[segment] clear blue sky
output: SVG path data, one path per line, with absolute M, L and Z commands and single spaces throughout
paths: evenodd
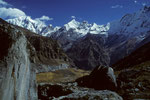
M 61 26 L 70 21 L 71 20 L 71 16 L 75 16 L 76 18 L 76 20 L 81 21 L 86 20 L 90 23 L 96 22 L 98 24 L 105 24 L 110 21 L 115 20 L 120 18 L 127 13 L 131 13 L 137 11 L 143 7 L 143 5 L 150 5 L 150 0 L 4 0 L 15 7 L 24 11 L 25 13 L 33 18 L 41 17 L 41 16 L 45 15 L 50 17 L 54 19 L 53 20 L 48 22 L 55 26 L 57 26 L 55 25 Z

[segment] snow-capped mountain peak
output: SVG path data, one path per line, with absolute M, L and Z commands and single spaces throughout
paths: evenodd
M 9 19 L 6 21 L 12 24 L 17 25 L 30 30 L 33 32 L 40 34 L 44 36 L 49 36 L 54 33 L 58 31 L 61 27 L 55 26 L 57 27 L 53 27 L 51 24 L 47 26 L 45 23 L 39 20 L 35 19 L 33 19 L 29 16 L 22 16 L 17 18 L 11 19 Z M 77 21 L 74 19 L 72 19 L 72 20 L 63 26 L 66 29 L 63 31 L 67 31 L 71 30 L 77 34 L 79 35 L 77 36 L 81 35 L 79 36 L 81 37 L 87 34 L 87 33 L 96 34 L 107 34 L 106 30 L 107 32 L 108 30 L 108 26 L 106 25 L 97 25 L 96 23 L 90 24 L 86 21 L 81 22 Z
M 72 20 L 68 23 L 64 25 L 66 28 L 66 30 L 70 30 L 68 29 L 73 28 L 74 29 L 79 27 L 80 23 L 81 22 L 79 22 L 74 19 Z
M 106 34 L 107 36 L 108 32 L 109 28 L 110 28 L 110 24 L 109 23 L 106 25 L 98 25 L 95 23 L 94 22 L 90 28 L 90 33 L 97 34 Z
M 29 16 L 22 16 L 17 18 L 11 19 L 9 19 L 6 21 L 12 24 L 20 26 L 30 30 L 36 33 L 38 33 L 45 27 L 46 27 L 45 23 L 43 23 L 43 22 L 31 19 L 31 17 Z
M 29 16 L 22 16 L 17 18 L 5 20 L 8 22 L 15 25 L 25 28 L 29 30 L 38 34 L 40 34 L 44 36 L 51 35 L 51 33 L 55 32 L 61 27 L 53 27 L 51 24 L 47 26 L 45 23 L 39 20 L 35 19 L 33 19 Z
M 69 22 L 63 26 L 62 26 L 62 30 L 59 31 L 59 30 L 61 27 L 53 27 L 52 25 L 48 25 L 48 26 L 43 22 L 39 20 L 34 19 L 34 21 L 31 17 L 27 16 L 23 16 L 13 19 L 8 19 L 7 21 L 10 23 L 26 28 L 36 33 L 40 34 L 44 36 L 49 36 L 53 33 L 57 33 L 62 34 L 69 31 L 70 33 L 70 34 L 66 36 L 70 36 L 74 34 L 71 33 L 74 33 L 78 35 L 76 36 L 84 36 L 88 33 L 95 34 L 107 34 L 105 35 L 114 34 L 122 34 L 131 37 L 139 35 L 143 37 L 143 34 L 146 35 L 150 28 L 150 7 L 145 6 L 140 10 L 137 12 L 131 14 L 127 14 L 124 16 L 119 20 L 113 21 L 105 25 L 99 25 L 95 23 L 91 24 L 90 24 L 86 21 L 80 22 L 75 19 L 73 19 Z
M 92 30 L 93 30 L 99 27 L 100 26 L 95 23 L 93 23 L 91 29 Z
M 109 29 L 107 25 L 97 25 L 96 23 L 90 24 L 86 21 L 80 22 L 79 22 L 74 19 L 72 20 L 68 23 L 63 26 L 66 28 L 66 32 L 67 31 L 71 29 L 75 32 L 79 34 L 81 34 L 81 36 L 83 36 L 87 34 L 87 33 L 96 34 L 107 34 L 106 30 L 107 32 L 108 30 Z

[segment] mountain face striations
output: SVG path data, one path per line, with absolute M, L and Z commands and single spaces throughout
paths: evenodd
M 31 56 L 32 49 L 30 49 L 31 45 L 28 42 L 26 38 L 23 33 L 18 30 L 13 26 L 9 24 L 1 19 L 0 20 L 0 47 L 1 45 L 0 52 L 0 75 L 0 100 L 37 100 L 37 92 L 35 76 L 35 70 L 33 62 L 30 60 L 35 58 L 34 57 L 34 55 L 31 59 Z
M 76 42 L 75 42 L 71 48 L 66 51 L 67 55 L 74 61 L 75 65 L 79 67 L 80 68 L 88 70 L 93 69 L 95 66 L 102 65 L 108 66 L 109 64 L 110 58 L 109 60 L 109 55 L 106 51 L 104 47 L 104 40 L 102 36 L 97 34 L 87 34 L 87 35 L 80 39 Z

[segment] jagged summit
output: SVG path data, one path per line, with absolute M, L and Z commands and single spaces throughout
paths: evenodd
M 60 28 L 66 29 L 64 31 L 74 30 L 72 31 L 80 34 L 82 35 L 80 36 L 83 36 L 87 34 L 87 33 L 96 34 L 107 34 L 106 30 L 107 32 L 109 28 L 109 26 L 107 25 L 97 25 L 96 23 L 90 24 L 86 21 L 80 22 L 79 22 L 74 19 L 69 22 L 63 26 L 61 27 L 55 26 L 57 27 L 53 27 L 51 24 L 47 26 L 46 24 L 38 20 L 33 20 L 31 17 L 27 16 L 22 16 L 17 18 L 11 19 L 9 19 L 6 21 L 12 24 L 17 25 L 30 30 L 33 32 L 40 34 L 44 36 L 49 36 L 56 32 L 58 32 Z
M 86 21 L 80 22 L 79 22 L 74 19 L 72 20 L 68 23 L 63 26 L 65 27 L 67 31 L 71 29 L 75 30 L 73 31 L 79 33 L 80 33 L 82 37 L 83 36 L 87 34 L 87 33 L 96 34 L 107 34 L 106 30 L 107 32 L 109 29 L 109 25 L 97 25 L 96 23 L 90 24 Z
M 37 19 L 33 19 L 29 16 L 22 16 L 17 18 L 5 20 L 8 22 L 15 25 L 25 28 L 31 31 L 39 34 L 45 36 L 54 32 L 58 30 L 60 28 L 58 27 L 53 27 L 51 24 L 47 26 L 45 23 Z
M 80 24 L 80 22 L 79 22 L 74 19 L 72 20 L 63 26 L 67 27 L 66 28 L 66 30 L 69 30 L 71 28 L 78 28 Z
M 128 14 L 124 15 L 121 19 L 114 21 L 107 23 L 109 24 L 103 25 L 97 25 L 96 23 L 90 24 L 86 21 L 80 22 L 75 19 L 73 19 L 69 22 L 63 26 L 61 27 L 54 27 L 51 25 L 46 25 L 40 21 L 31 19 L 31 17 L 27 16 L 22 16 L 18 18 L 13 19 L 9 19 L 7 20 L 8 22 L 13 24 L 16 25 L 26 28 L 32 31 L 42 35 L 45 36 L 50 36 L 54 33 L 56 32 L 61 34 L 61 32 L 66 32 L 72 30 L 72 32 L 74 32 L 79 35 L 80 33 L 80 38 L 88 33 L 95 34 L 103 34 L 107 35 L 112 34 L 121 34 L 125 35 L 129 37 L 138 36 L 138 37 L 140 40 L 144 38 L 146 34 L 150 27 L 149 25 L 150 21 L 150 8 L 149 6 L 145 6 L 140 10 L 136 12 L 131 14 Z M 58 29 L 63 28 L 60 30 Z M 144 29 L 141 29 L 142 28 Z
M 37 33 L 41 33 L 39 32 L 45 27 L 47 26 L 43 23 L 39 21 L 31 19 L 31 17 L 27 16 L 22 16 L 17 18 L 11 19 L 9 19 L 6 21 L 12 24 L 17 25 L 30 30 L 33 32 Z
M 137 42 L 136 43 L 140 42 L 146 38 L 149 34 L 150 28 L 150 13 L 149 9 L 150 7 L 145 6 L 145 7 L 138 11 L 134 13 L 129 14 L 125 14 L 121 19 L 111 22 L 110 21 L 109 31 L 108 29 L 108 34 L 109 36 L 114 35 L 120 36 L 124 37 L 125 40 L 130 40 L 134 38 Z M 122 41 L 123 41 L 123 39 L 119 40 Z

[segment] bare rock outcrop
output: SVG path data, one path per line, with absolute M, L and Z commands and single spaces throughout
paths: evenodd
M 37 73 L 44 72 L 48 72 L 53 70 L 64 69 L 74 65 L 71 60 L 60 47 L 59 43 L 51 38 L 49 37 L 45 37 L 32 32 L 26 29 L 16 26 L 14 26 L 18 29 L 23 32 L 25 36 L 29 42 L 32 46 L 34 50 L 31 55 L 36 54 L 34 58 L 35 58 L 34 61 L 36 64 Z
M 81 86 L 91 88 L 93 88 L 97 90 L 113 90 L 113 91 L 117 89 L 116 77 L 115 77 L 113 69 L 110 67 L 101 66 L 97 66 L 91 73 L 90 75 L 82 77 L 76 80 L 76 81 L 80 87 Z
M 35 73 L 34 64 L 31 62 L 30 57 L 31 59 L 30 52 L 32 51 L 31 46 L 28 42 L 26 38 L 22 32 L 18 30 L 13 26 L 0 19 L 0 61 L 0 100 L 37 100 L 37 93 Z
M 60 47 L 58 43 L 50 38 L 41 36 L 23 28 L 16 26 L 10 24 L 1 19 L 0 20 L 0 74 L 0 100 L 36 100 L 38 99 L 37 94 L 36 77 L 36 73 L 43 72 L 53 71 L 56 70 L 68 68 L 70 62 L 68 57 L 63 51 Z

